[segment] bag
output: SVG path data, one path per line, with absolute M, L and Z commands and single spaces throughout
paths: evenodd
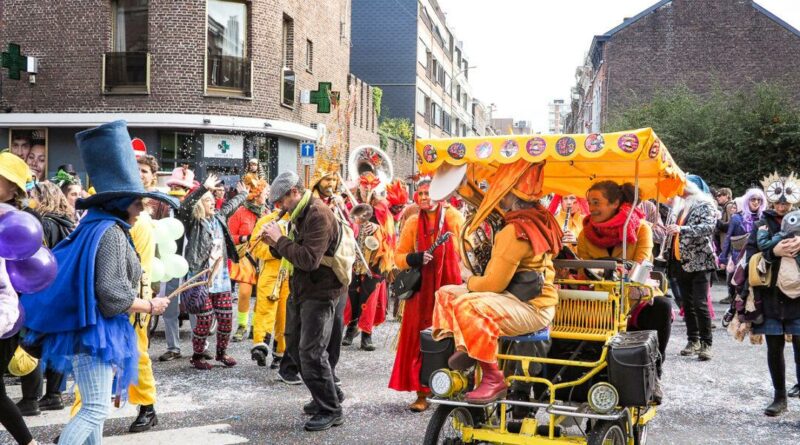
M 349 286 L 352 281 L 352 274 L 353 266 L 356 260 L 356 255 L 357 243 L 352 228 L 336 214 L 335 218 L 338 226 L 339 240 L 332 256 L 325 256 L 322 258 L 321 265 L 331 268 L 342 285 Z
M 656 331 L 649 330 L 630 332 L 622 332 L 613 337 L 609 343 L 608 362 L 608 371 L 609 381 L 617 390 L 619 394 L 619 405 L 624 407 L 637 406 L 646 406 L 653 400 L 653 392 L 657 378 L 657 364 L 660 359 L 657 335 Z
M 741 287 L 745 282 L 748 278 L 745 272 L 745 269 L 747 265 L 745 261 L 745 255 L 742 255 L 739 261 L 734 268 L 734 270 L 731 276 L 731 284 L 737 287 Z
M 730 244 L 733 250 L 740 251 L 745 248 L 750 235 L 746 233 L 741 235 L 733 236 L 730 237 Z
M 455 351 L 455 344 L 452 337 L 445 338 L 440 341 L 434 340 L 432 336 L 432 329 L 428 328 L 420 332 L 420 343 L 421 361 L 419 378 L 422 385 L 429 386 L 429 379 L 432 374 L 439 369 L 448 368 L 448 360 Z
M 791 257 L 782 257 L 777 279 L 777 286 L 786 296 L 793 299 L 800 296 L 800 269 L 795 258 Z
M 769 286 L 772 278 L 770 265 L 765 260 L 762 253 L 758 252 L 751 257 L 748 264 L 748 279 L 750 287 L 758 287 Z
M 416 292 L 421 288 L 421 270 L 416 268 L 410 268 L 410 269 L 402 271 L 395 276 L 395 280 L 392 284 L 392 288 L 395 296 L 401 301 L 409 299 Z
M 207 304 L 209 298 L 208 289 L 206 286 L 198 286 L 189 289 L 183 292 L 180 297 L 186 311 L 190 314 L 196 315 L 202 313 Z
M 524 271 L 515 273 L 512 278 L 506 289 L 509 292 L 522 302 L 526 302 L 540 295 L 543 287 L 544 277 L 542 273 L 537 271 Z

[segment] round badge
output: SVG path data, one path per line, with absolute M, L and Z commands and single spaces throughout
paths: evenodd
M 448 148 L 448 154 L 453 158 L 457 160 L 463 159 L 466 153 L 466 148 L 464 144 L 457 142 L 452 144 Z
M 517 154 L 519 150 L 519 147 L 516 141 L 512 140 L 506 140 L 503 144 L 500 151 L 503 156 L 507 158 L 510 158 Z
M 655 139 L 648 153 L 649 157 L 649 158 L 654 159 L 657 157 L 660 150 L 660 141 L 659 139 Z
M 436 149 L 431 145 L 426 145 L 423 150 L 423 155 L 426 162 L 431 163 L 437 160 L 438 155 L 437 157 Z
M 598 133 L 594 133 L 587 136 L 586 140 L 584 145 L 586 150 L 591 153 L 596 153 L 600 151 L 604 148 L 605 143 L 602 134 Z
M 482 159 L 487 159 L 492 155 L 493 147 L 491 143 L 487 141 L 480 144 L 476 147 L 476 154 L 477 158 Z
M 546 146 L 546 141 L 542 138 L 536 137 L 527 141 L 526 146 L 526 152 L 532 156 L 539 156 L 545 152 Z
M 575 151 L 576 147 L 576 143 L 574 139 L 570 137 L 561 137 L 556 143 L 555 147 L 558 154 L 562 156 L 569 156 Z
M 621 136 L 618 141 L 618 147 L 622 150 L 627 153 L 633 153 L 638 149 L 639 143 L 638 137 L 634 134 L 630 133 Z

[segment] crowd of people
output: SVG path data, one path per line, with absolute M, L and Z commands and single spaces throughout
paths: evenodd
M 492 185 L 466 220 L 465 206 L 424 176 L 409 184 L 385 176 L 380 153 L 365 152 L 349 184 L 340 175 L 340 161 L 322 151 L 308 186 L 295 172 L 281 172 L 269 184 L 256 158 L 250 161 L 241 180 L 228 195 L 214 173 L 199 181 L 187 164 L 173 170 L 163 191 L 158 184 L 159 164 L 151 155 L 135 156 L 125 122 L 114 122 L 76 134 L 76 141 L 93 187 L 85 191 L 72 165 L 61 166 L 49 181 L 36 180 L 28 164 L 12 152 L 0 152 L 0 201 L 36 216 L 43 228 L 44 242 L 58 259 L 58 273 L 52 287 L 19 297 L 27 313 L 22 331 L 0 341 L 0 368 L 6 370 L 26 354 L 39 360 L 22 378 L 23 399 L 13 404 L 0 380 L 0 421 L 19 444 L 36 444 L 23 419 L 46 410 L 63 410 L 66 378 L 73 378 L 77 385 L 73 416 L 57 440 L 62 444 L 101 444 L 103 426 L 114 396 L 141 407 L 129 431 L 138 433 L 156 426 L 156 382 L 148 349 L 150 317 L 161 315 L 167 344 L 158 361 L 182 360 L 179 338 L 182 309 L 189 312 L 193 348 L 186 365 L 201 371 L 239 365 L 227 352 L 229 343 L 252 339 L 251 358 L 255 366 L 269 366 L 285 384 L 306 386 L 312 398 L 301 409 L 310 416 L 304 429 L 317 432 L 344 423 L 343 394 L 336 370 L 343 345 L 374 351 L 373 331 L 391 315 L 400 319 L 395 361 L 387 385 L 393 390 L 413 393 L 409 411 L 428 410 L 430 390 L 421 379 L 421 332 L 429 328 L 434 340 L 453 338 L 455 351 L 447 363 L 454 369 L 481 368 L 483 379 L 466 397 L 467 402 L 488 403 L 507 396 L 508 389 L 496 359 L 499 337 L 524 335 L 550 326 L 558 300 L 554 260 L 568 252 L 582 259 L 617 259 L 634 263 L 654 261 L 668 274 L 672 297 L 687 325 L 687 343 L 679 354 L 712 361 L 714 321 L 710 287 L 715 280 L 728 289 L 724 302 L 731 304 L 726 321 L 737 320 L 735 331 L 765 336 L 776 399 L 764 412 L 771 417 L 785 411 L 787 396 L 800 396 L 800 383 L 786 393 L 784 353 L 785 337 L 791 335 L 800 382 L 800 300 L 784 284 L 800 246 L 784 222 L 798 198 L 794 175 L 772 177 L 735 200 L 727 187 L 712 191 L 701 177 L 689 174 L 682 196 L 665 203 L 639 202 L 633 184 L 598 181 L 582 196 L 542 195 L 542 169 L 521 161 L 501 166 Z M 657 370 L 660 378 L 675 315 L 671 297 L 661 296 L 635 306 L 627 329 L 656 331 L 661 358 Z M 189 270 L 177 278 L 154 281 L 158 220 L 176 217 L 185 229 L 175 243 Z M 481 276 L 472 275 L 461 256 L 462 237 L 471 235 L 490 213 L 500 209 L 506 224 L 495 233 L 490 258 Z M 419 278 L 407 299 L 396 301 L 392 285 L 405 271 L 416 271 Z M 741 276 L 765 274 L 771 270 L 760 286 Z M 6 274 L 1 272 L 0 290 L 12 293 Z M 754 272 L 753 257 L 767 264 Z M 656 404 L 664 396 L 656 384 Z M 215 333 L 214 354 L 207 352 Z

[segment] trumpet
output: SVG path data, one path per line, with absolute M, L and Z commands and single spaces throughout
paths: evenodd
M 668 261 L 667 254 L 671 247 L 674 235 L 669 233 L 663 240 L 660 248 L 659 255 L 654 259 L 654 263 L 660 267 L 664 266 Z M 678 205 L 673 205 L 673 207 L 668 215 L 667 220 L 664 226 L 669 226 L 675 224 L 677 220 L 678 213 L 677 209 Z

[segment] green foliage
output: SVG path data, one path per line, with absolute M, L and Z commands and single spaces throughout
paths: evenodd
M 748 91 L 733 91 L 715 88 L 705 96 L 699 96 L 683 86 L 660 92 L 650 101 L 629 107 L 610 118 L 604 130 L 610 132 L 651 126 L 665 144 L 680 167 L 685 171 L 701 175 L 711 186 L 730 187 L 739 195 L 747 188 L 758 184 L 761 178 L 775 170 L 785 174 L 800 168 L 800 109 L 785 89 L 771 84 L 758 84 Z
M 414 129 L 413 125 L 409 119 L 401 118 L 387 118 L 380 121 L 379 132 L 387 135 L 396 137 L 405 143 L 410 145 L 413 141 Z
M 372 87 L 372 92 L 373 106 L 378 118 L 381 116 L 381 104 L 383 92 L 381 88 L 377 87 Z

